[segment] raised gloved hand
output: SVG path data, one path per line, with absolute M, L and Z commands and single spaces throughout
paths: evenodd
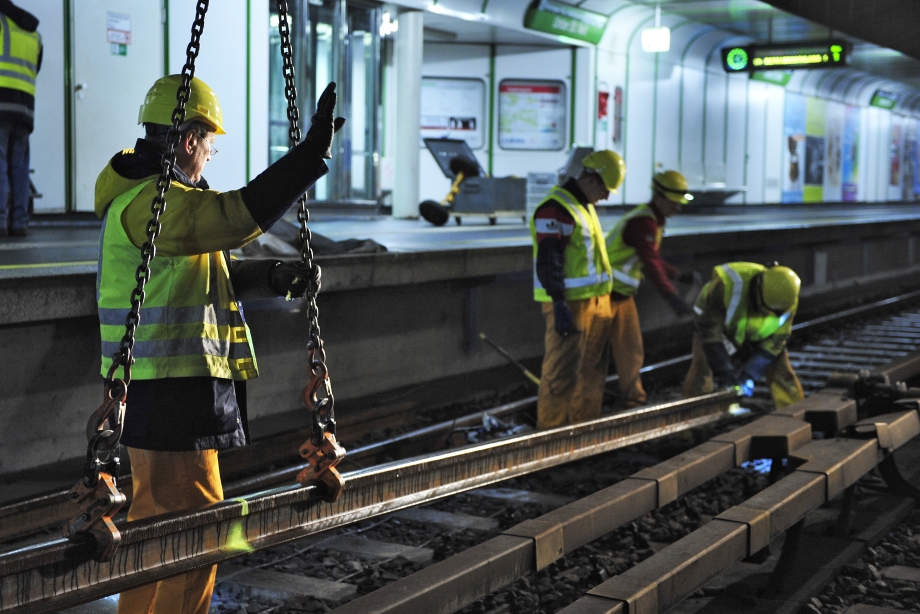
M 334 133 L 341 129 L 346 120 L 341 117 L 333 118 L 337 97 L 335 92 L 336 82 L 331 82 L 321 95 L 317 103 L 316 113 L 312 117 L 312 124 L 304 140 L 312 144 L 324 159 L 328 159 L 332 157 L 331 149 Z
M 671 295 L 667 300 L 669 305 L 677 317 L 681 317 L 693 314 L 694 312 L 691 306 L 678 295 Z
M 565 300 L 558 300 L 553 302 L 555 329 L 558 334 L 564 338 L 573 333 L 578 332 L 575 326 L 572 313 L 570 308 Z
M 270 271 L 269 283 L 273 291 L 289 300 L 300 299 L 308 295 L 314 295 L 320 291 L 321 285 L 321 270 L 319 265 L 314 264 L 312 269 L 307 268 L 302 261 L 279 261 Z

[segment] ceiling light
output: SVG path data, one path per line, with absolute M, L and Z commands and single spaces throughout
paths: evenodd
M 488 19 L 485 13 L 473 13 L 447 8 L 440 5 L 435 2 L 432 2 L 426 7 L 430 12 L 446 16 L 453 17 L 467 21 L 482 21 Z
M 655 28 L 645 28 L 641 34 L 641 46 L 643 51 L 652 53 L 665 52 L 669 51 L 670 47 L 670 29 L 660 25 L 660 5 L 656 5 L 655 10 Z

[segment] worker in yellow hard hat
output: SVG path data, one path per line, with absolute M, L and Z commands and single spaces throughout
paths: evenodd
M 712 391 L 714 387 L 725 388 L 734 387 L 747 396 L 752 396 L 756 381 L 764 374 L 777 409 L 804 399 L 803 389 L 789 361 L 786 343 L 791 333 L 793 320 L 797 308 L 801 283 L 797 274 L 790 268 L 773 263 L 766 265 L 744 262 L 733 262 L 714 267 L 711 280 L 703 288 L 697 300 L 692 363 L 683 385 L 683 396 L 688 397 Z M 740 362 L 737 370 L 732 362 Z
M 546 326 L 545 349 L 538 399 L 538 427 L 552 427 L 599 417 L 607 368 L 606 341 L 610 318 L 610 302 L 611 276 L 601 227 L 593 204 L 605 199 L 621 185 L 626 169 L 622 158 L 613 151 L 603 150 L 588 155 L 583 162 L 583 169 L 577 177 L 570 177 L 562 185 L 553 187 L 530 219 L 534 259 L 534 299 L 541 304 Z
M 621 218 L 606 237 L 607 252 L 611 267 L 613 280 L 611 299 L 612 319 L 609 338 L 617 373 L 622 406 L 629 409 L 646 403 L 646 393 L 641 382 L 640 373 L 644 360 L 644 349 L 639 318 L 634 297 L 645 275 L 649 276 L 658 291 L 678 316 L 692 314 L 692 309 L 678 294 L 671 280 L 681 277 L 680 272 L 661 258 L 660 249 L 666 219 L 681 211 L 682 206 L 692 200 L 687 181 L 682 174 L 673 169 L 654 174 L 651 186 L 652 192 L 651 201 L 634 208 Z M 692 272 L 687 272 L 681 279 L 692 279 Z
M 127 447 L 132 469 L 133 498 L 128 521 L 200 507 L 224 499 L 216 452 L 247 444 L 244 382 L 259 375 L 250 335 L 239 301 L 246 298 L 299 297 L 319 291 L 319 270 L 279 260 L 229 260 L 226 251 L 241 247 L 269 230 L 315 181 L 326 174 L 333 134 L 345 121 L 334 118 L 335 84 L 330 84 L 320 98 L 306 139 L 241 189 L 225 192 L 210 189 L 202 174 L 206 164 L 216 152 L 215 137 L 226 132 L 218 97 L 202 80 L 192 77 L 165 201 L 146 286 L 132 353 L 133 363 L 121 443 Z M 146 133 L 134 146 L 115 155 L 98 177 L 95 188 L 95 212 L 103 221 L 97 291 L 102 347 L 102 375 L 108 375 L 113 355 L 118 355 L 136 284 L 136 277 L 162 165 L 182 77 L 174 74 L 155 81 L 140 108 L 138 121 Z M 208 614 L 217 566 L 210 566 L 120 593 L 118 614 Z M 125 377 L 120 366 L 113 377 Z

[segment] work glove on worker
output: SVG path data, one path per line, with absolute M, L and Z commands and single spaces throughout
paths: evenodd
M 313 296 L 319 292 L 321 287 L 321 270 L 319 265 L 313 264 L 312 268 L 308 268 L 302 261 L 279 261 L 269 271 L 269 283 L 273 291 L 289 300 L 299 299 L 308 296 Z
M 320 97 L 317 103 L 316 113 L 312 117 L 312 124 L 305 137 L 305 141 L 311 143 L 324 159 L 332 158 L 331 148 L 334 134 L 340 130 L 346 121 L 343 117 L 333 118 L 337 97 L 335 92 L 336 82 L 330 82 Z
M 738 377 L 741 393 L 749 397 L 753 396 L 755 382 L 759 379 L 776 357 L 764 350 L 758 350 L 747 360 Z
M 693 314 L 693 309 L 686 301 L 676 294 L 667 298 L 667 302 L 677 317 L 687 316 Z
M 555 327 L 556 332 L 561 336 L 565 338 L 574 333 L 578 332 L 575 326 L 572 312 L 569 306 L 565 300 L 555 300 L 553 304 Z

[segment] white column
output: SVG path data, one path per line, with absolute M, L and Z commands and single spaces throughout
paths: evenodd
M 423 11 L 407 11 L 399 14 L 395 45 L 395 62 L 397 87 L 396 100 L 395 146 L 393 204 L 393 218 L 418 218 L 419 186 L 420 100 L 423 47 Z

